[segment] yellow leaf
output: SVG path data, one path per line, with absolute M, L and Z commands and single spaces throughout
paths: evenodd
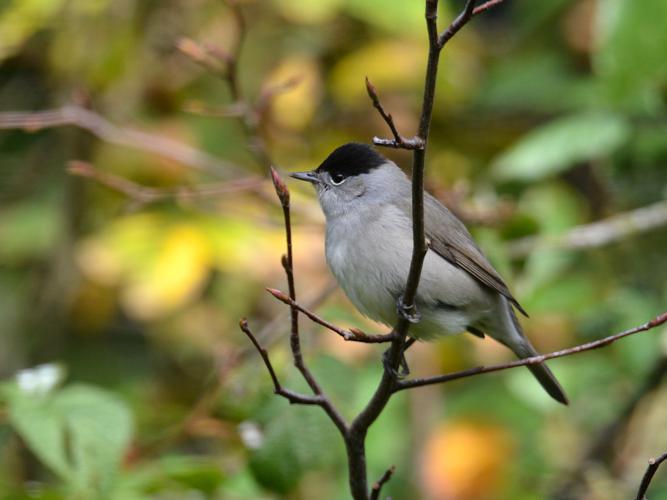
M 282 62 L 277 68 L 272 71 L 267 80 L 267 88 L 283 85 L 290 80 L 297 79 L 298 83 L 291 88 L 277 95 L 272 101 L 272 116 L 275 122 L 285 127 L 295 130 L 302 130 L 311 120 L 320 101 L 321 91 L 321 80 L 319 67 L 315 59 L 301 55 L 291 57 Z
M 392 89 L 402 89 L 417 88 L 419 83 L 423 81 L 423 74 L 426 60 L 425 43 L 409 39 L 378 42 L 368 45 L 345 57 L 332 70 L 331 85 L 335 97 L 343 104 L 351 104 L 367 98 L 364 77 L 368 76 L 380 93 Z
M 166 236 L 156 260 L 145 275 L 141 276 L 127 287 L 122 294 L 121 299 L 127 310 L 137 317 L 144 319 L 154 318 L 179 307 L 192 298 L 200 288 L 209 272 L 211 260 L 209 243 L 198 228 L 183 224 L 172 227 Z
M 274 0 L 282 15 L 291 21 L 306 24 L 316 24 L 326 22 L 335 16 L 342 2 L 341 0 Z
M 441 425 L 432 433 L 422 453 L 422 473 L 424 486 L 430 499 L 473 500 L 488 498 L 494 498 L 501 486 L 502 479 L 506 474 L 506 464 L 512 462 L 512 443 L 509 434 L 501 427 L 460 422 Z

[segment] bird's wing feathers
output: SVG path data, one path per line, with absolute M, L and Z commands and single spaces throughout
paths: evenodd
M 430 248 L 444 259 L 466 271 L 477 280 L 484 285 L 495 290 L 507 298 L 523 315 L 528 316 L 526 312 L 513 296 L 502 279 L 477 246 L 463 223 L 448 209 L 426 192 L 424 199 L 425 221 L 425 232 L 430 244 Z M 442 227 L 449 227 L 453 229 L 443 231 Z

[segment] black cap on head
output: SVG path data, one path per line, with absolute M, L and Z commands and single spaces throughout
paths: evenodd
M 334 150 L 320 165 L 317 170 L 319 172 L 325 171 L 332 175 L 339 174 L 345 177 L 367 173 L 388 161 L 368 145 L 359 143 L 348 143 Z

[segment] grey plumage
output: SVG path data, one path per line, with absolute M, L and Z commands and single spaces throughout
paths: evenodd
M 411 182 L 397 166 L 365 145 L 349 144 L 337 149 L 313 172 L 292 174 L 296 178 L 313 183 L 326 218 L 326 260 L 339 284 L 354 305 L 369 318 L 391 325 L 396 322 L 396 302 L 405 287 L 413 245 L 412 236 Z M 417 306 L 422 319 L 410 329 L 411 335 L 422 340 L 468 331 L 478 336 L 486 334 L 505 345 L 521 358 L 538 355 L 523 332 L 512 308 L 525 312 L 502 279 L 477 246 L 463 223 L 450 211 L 429 194 L 424 193 L 425 232 L 429 245 L 417 294 Z M 550 370 L 543 364 L 528 367 L 549 394 L 561 403 L 568 404 L 564 392 Z

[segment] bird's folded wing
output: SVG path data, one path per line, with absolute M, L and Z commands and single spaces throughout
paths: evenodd
M 509 300 L 523 315 L 528 316 L 526 312 L 513 296 L 502 279 L 477 246 L 463 223 L 450 211 L 429 194 L 425 192 L 425 232 L 432 250 L 446 260 L 464 270 L 484 285 L 495 290 Z

